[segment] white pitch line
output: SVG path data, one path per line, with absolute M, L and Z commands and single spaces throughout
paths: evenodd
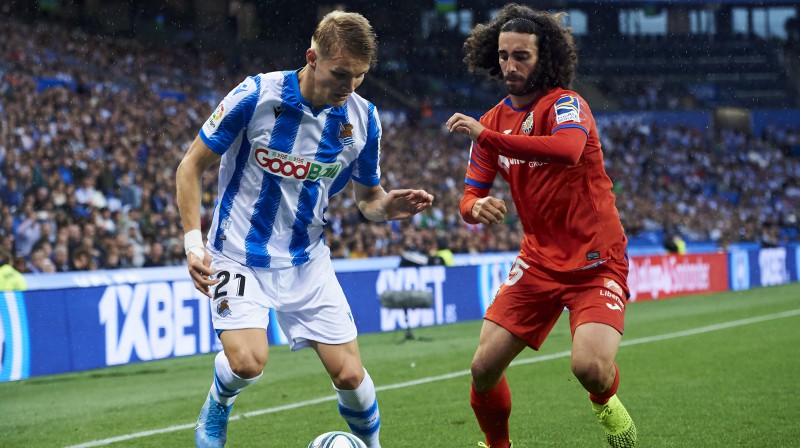
M 714 331 L 800 315 L 800 309 L 778 313 L 738 320 L 671 333 L 622 341 L 621 346 L 630 346 L 701 334 Z M 191 423 L 153 430 L 138 432 L 69 446 L 65 448 L 86 448 L 103 446 L 118 442 L 194 428 L 195 423 Z M 230 417 L 230 421 L 289 410 L 337 400 L 337 395 L 332 395 L 315 399 L 264 409 L 237 414 Z M 389 385 L 375 387 L 377 392 L 410 387 L 470 375 L 470 369 Z M 513 361 L 510 365 L 521 365 L 547 361 L 570 356 L 571 351 L 563 351 L 557 353 Z

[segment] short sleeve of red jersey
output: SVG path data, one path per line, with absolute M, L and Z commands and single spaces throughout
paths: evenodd
M 568 92 L 556 99 L 549 117 L 550 127 L 552 129 L 551 134 L 555 134 L 558 130 L 568 128 L 578 128 L 585 132 L 588 138 L 590 126 L 592 127 L 593 117 L 589 108 L 585 101 L 579 96 L 573 92 Z
M 491 188 L 497 173 L 497 154 L 482 148 L 476 143 L 472 143 L 470 150 L 470 157 L 467 168 L 465 184 L 481 189 L 487 189 Z

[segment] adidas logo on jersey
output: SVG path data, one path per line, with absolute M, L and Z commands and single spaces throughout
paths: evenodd
M 309 161 L 301 157 L 266 148 L 258 148 L 255 152 L 255 159 L 258 165 L 268 172 L 286 178 L 314 181 L 320 178 L 327 178 L 332 179 L 337 176 L 341 168 L 341 163 L 325 163 L 314 161 Z

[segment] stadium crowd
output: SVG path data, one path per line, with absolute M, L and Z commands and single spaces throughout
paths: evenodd
M 0 32 L 0 245 L 14 256 L 13 264 L 20 272 L 56 272 L 185 264 L 182 229 L 175 202 L 175 171 L 181 157 L 216 104 L 227 92 L 212 90 L 212 83 L 234 87 L 246 74 L 271 71 L 271 63 L 255 58 L 237 71 L 228 70 L 225 58 L 187 48 L 156 47 L 123 38 L 97 37 L 58 25 L 37 26 L 2 20 Z M 622 220 L 629 237 L 645 233 L 679 234 L 691 241 L 714 241 L 722 246 L 743 241 L 774 245 L 798 240 L 800 200 L 800 128 L 774 127 L 757 136 L 685 126 L 661 127 L 651 123 L 622 119 L 601 123 L 600 130 L 607 169 L 612 180 Z M 334 198 L 325 237 L 335 257 L 351 258 L 394 255 L 411 248 L 430 253 L 446 245 L 457 254 L 517 249 L 522 232 L 513 212 L 503 225 L 486 228 L 462 223 L 458 210 L 470 143 L 465 136 L 448 134 L 438 123 L 385 122 L 382 143 L 382 182 L 387 189 L 399 186 L 425 189 L 436 196 L 433 208 L 411 221 L 374 224 L 362 218 L 356 208 L 337 203 L 354 201 L 350 190 Z M 208 170 L 203 179 L 203 220 L 207 225 L 216 197 L 216 170 Z M 511 201 L 507 185 L 498 178 L 493 194 Z

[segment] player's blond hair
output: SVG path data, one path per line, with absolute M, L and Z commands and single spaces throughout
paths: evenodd
M 362 15 L 357 13 L 338 11 L 332 11 L 325 16 L 317 26 L 312 38 L 311 45 L 322 57 L 334 57 L 342 54 L 366 61 L 373 67 L 377 61 L 377 38 L 368 20 Z

